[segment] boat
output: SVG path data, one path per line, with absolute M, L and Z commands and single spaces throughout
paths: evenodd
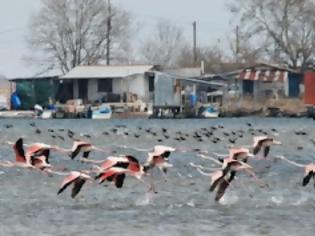
M 54 112 L 55 111 L 49 110 L 44 110 L 42 114 L 41 113 L 41 118 L 44 119 L 49 119 L 53 118 Z
M 101 105 L 96 107 L 92 107 L 91 110 L 92 114 L 91 118 L 94 119 L 110 119 L 112 115 L 112 109 L 110 108 L 111 107 L 105 104 L 103 104 Z
M 208 105 L 207 107 L 206 105 L 201 113 L 201 117 L 206 118 L 217 118 L 219 117 L 219 113 L 218 109 L 214 106 L 212 105 Z

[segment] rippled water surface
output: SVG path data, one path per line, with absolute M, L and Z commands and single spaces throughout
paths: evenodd
M 236 146 L 252 145 L 252 136 L 247 123 L 253 124 L 253 129 L 263 129 L 281 141 L 284 145 L 271 147 L 271 155 L 282 155 L 301 163 L 310 163 L 314 158 L 315 146 L 311 140 L 315 137 L 314 121 L 307 119 L 283 119 L 247 118 L 241 119 L 194 120 L 116 120 L 102 121 L 80 120 L 0 120 L 1 134 L 0 159 L 5 160 L 13 160 L 14 156 L 11 146 L 5 141 L 14 141 L 19 137 L 24 137 L 25 143 L 42 142 L 59 145 L 65 148 L 70 148 L 72 144 L 67 135 L 67 129 L 74 131 L 77 137 L 86 138 L 83 134 L 89 134 L 91 142 L 99 147 L 122 154 L 133 154 L 142 162 L 146 160 L 147 152 L 130 148 L 148 149 L 159 143 L 176 147 L 179 151 L 171 155 L 170 162 L 175 166 L 168 171 L 168 181 L 164 182 L 160 172 L 154 172 L 158 194 L 146 194 L 146 187 L 131 177 L 127 178 L 123 189 L 119 190 L 110 184 L 100 185 L 96 183 L 87 183 L 75 200 L 71 199 L 69 190 L 58 196 L 56 194 L 62 180 L 61 176 L 48 177 L 41 173 L 23 169 L 0 168 L 0 235 L 132 235 L 294 235 L 314 235 L 315 191 L 312 183 L 304 189 L 301 185 L 304 170 L 280 161 L 273 163 L 266 161 L 251 162 L 260 178 L 270 185 L 270 189 L 260 188 L 247 176 L 241 175 L 229 189 L 220 203 L 215 203 L 213 193 L 208 192 L 209 178 L 201 175 L 189 165 L 190 161 L 207 167 L 214 167 L 213 163 L 198 157 L 192 149 L 197 148 L 213 152 L 225 154 L 230 143 L 224 132 L 244 130 L 245 136 L 236 140 Z M 51 164 L 60 167 L 67 167 L 72 170 L 84 169 L 88 166 L 58 153 L 52 153 Z M 223 142 L 213 143 L 212 138 L 204 137 L 200 142 L 191 137 L 194 131 L 220 125 L 225 127 L 214 132 L 214 136 L 221 138 Z M 173 140 L 178 131 L 191 135 L 184 141 Z M 104 159 L 107 154 L 94 152 L 90 154 L 91 159 Z M 161 138 L 161 127 L 168 128 L 169 139 Z M 151 128 L 158 136 L 147 133 L 145 128 Z M 295 131 L 305 131 L 305 135 L 297 135 Z M 119 126 L 116 134 L 112 133 L 111 129 Z M 35 134 L 36 127 L 41 130 L 41 134 Z M 32 121 L 37 127 L 29 126 Z M 103 135 L 104 130 L 111 135 Z M 135 133 L 141 136 L 138 138 L 134 137 Z M 64 141 L 58 136 L 66 137 Z M 53 133 L 47 129 L 54 129 Z

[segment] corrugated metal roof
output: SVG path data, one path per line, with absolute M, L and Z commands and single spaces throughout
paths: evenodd
M 155 68 L 155 66 L 153 65 L 110 65 L 108 66 L 104 65 L 101 65 L 97 66 L 78 66 L 73 69 L 68 73 L 60 78 L 63 79 L 81 79 L 104 78 L 118 78 L 125 77 L 137 74 L 142 74 Z
M 261 70 L 247 69 L 247 70 L 240 73 L 237 77 L 238 79 L 245 80 L 250 80 L 269 81 L 282 81 L 286 80 L 288 76 L 288 72 L 287 71 L 275 70 Z
M 156 71 L 154 72 L 158 75 L 162 75 L 166 76 L 171 79 L 183 80 L 186 81 L 199 84 L 211 85 L 218 86 L 222 86 L 222 87 L 226 86 L 225 83 L 214 81 L 210 81 L 202 80 L 197 77 L 198 78 L 193 77 L 179 76 L 174 76 L 174 75 L 163 72 Z
M 20 81 L 29 80 L 27 81 L 38 80 L 44 80 L 53 79 L 57 79 L 60 77 L 57 75 L 53 76 L 47 76 L 43 77 L 45 76 L 37 77 L 27 77 L 13 78 L 7 79 L 12 82 Z
M 192 68 L 188 67 L 190 68 L 185 68 L 167 69 L 163 69 L 162 71 L 169 74 L 176 76 L 187 77 L 200 77 L 201 75 L 201 68 L 199 67 L 194 67 Z

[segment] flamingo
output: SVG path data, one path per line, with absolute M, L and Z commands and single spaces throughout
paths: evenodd
M 168 159 L 171 153 L 175 151 L 175 149 L 171 147 L 159 145 L 154 147 L 154 151 L 147 154 L 149 155 L 149 156 L 144 167 L 145 171 L 147 171 L 154 168 L 155 166 L 159 168 L 162 172 L 166 180 L 166 178 L 165 174 L 167 173 L 167 169 L 168 167 L 172 167 L 172 164 L 168 163 L 169 159 Z
M 143 168 L 135 157 L 131 156 L 125 156 L 121 157 L 109 157 L 106 161 L 101 164 L 100 170 L 100 174 L 95 177 L 95 179 L 99 179 L 99 183 L 101 183 L 105 181 L 106 180 L 112 181 L 110 177 L 116 177 L 116 174 L 123 173 L 127 173 L 128 171 L 128 174 L 133 175 L 139 179 L 141 178 L 142 174 L 144 174 L 144 172 Z M 123 179 L 121 184 L 121 188 L 123 184 Z M 124 171 L 126 170 L 127 172 Z
M 315 186 L 315 165 L 314 163 L 306 164 L 307 165 L 300 164 L 291 160 L 290 160 L 283 156 L 279 156 L 275 158 L 277 158 L 285 161 L 297 167 L 304 168 L 304 177 L 302 182 L 302 186 L 305 187 L 309 182 L 312 177 L 313 177 L 314 181 L 314 188 Z
M 222 169 L 210 174 L 203 174 L 206 175 L 211 176 L 211 181 L 209 191 L 212 192 L 217 188 L 218 188 L 215 198 L 215 201 L 219 201 L 222 197 L 230 184 L 235 178 L 237 171 L 244 171 L 255 179 L 256 182 L 261 186 L 268 186 L 259 179 L 253 171 L 252 172 L 253 167 L 244 162 L 239 160 L 235 160 L 235 154 L 240 154 L 245 155 L 242 153 L 248 153 L 247 155 L 251 156 L 251 154 L 244 149 L 243 150 L 239 149 L 238 150 L 234 150 L 230 150 L 230 156 L 220 161 L 214 158 L 203 155 L 198 155 L 205 159 L 210 160 L 220 165 L 222 165 Z
M 46 156 L 45 160 L 48 164 L 49 162 L 48 158 L 49 160 L 50 151 L 53 150 L 59 151 L 65 153 L 63 152 L 67 152 L 65 150 L 59 147 L 54 145 L 50 145 L 42 143 L 34 143 L 29 145 L 28 146 L 25 152 L 24 150 L 23 143 L 23 139 L 19 138 L 13 146 L 16 156 L 16 162 L 23 162 L 30 163 L 32 158 L 33 158 L 41 156 Z
M 72 184 L 73 184 L 71 195 L 72 198 L 75 198 L 76 196 L 80 191 L 82 187 L 85 183 L 87 181 L 93 181 L 93 180 L 89 175 L 76 171 L 72 171 L 65 177 L 57 193 L 58 195 L 60 194 L 68 187 Z
M 257 155 L 263 148 L 263 157 L 266 158 L 267 158 L 268 154 L 269 154 L 271 145 L 281 145 L 283 144 L 279 141 L 273 139 L 273 138 L 265 136 L 256 136 L 255 138 L 254 136 L 253 153 L 255 155 Z
M 105 152 L 105 150 L 95 147 L 95 146 L 88 142 L 80 140 L 74 140 L 74 142 L 71 150 L 69 155 L 71 159 L 73 159 L 81 152 L 83 152 L 83 160 L 88 158 L 91 151 L 93 150 L 97 150 L 103 152 Z
M 23 139 L 21 138 L 14 143 L 13 147 L 15 154 L 15 162 L 8 161 L 2 162 L 1 161 L 0 166 L 5 167 L 13 167 L 30 168 L 34 168 L 30 162 L 28 162 L 25 156 L 24 148 L 23 147 Z
M 100 173 L 95 178 L 96 180 L 99 179 L 99 183 L 103 183 L 105 181 L 114 182 L 116 187 L 118 188 L 122 188 L 126 175 L 129 175 L 134 177 L 138 180 L 144 183 L 143 179 L 141 178 L 146 174 L 147 174 L 146 170 L 144 168 L 135 157 L 127 155 L 128 156 L 118 157 L 109 157 L 106 161 L 101 164 L 101 167 L 99 167 L 99 171 Z M 152 191 L 156 192 L 155 189 L 153 182 L 149 187 L 149 191 L 154 190 Z
M 245 148 L 233 148 L 229 149 L 229 157 L 234 160 L 237 160 L 242 161 L 246 163 L 247 163 L 248 157 L 253 157 L 253 154 L 250 153 L 249 149 Z
M 52 146 L 40 143 L 36 143 L 31 145 L 28 147 L 26 152 L 24 151 L 23 144 L 23 139 L 19 138 L 13 146 L 16 158 L 15 157 L 15 162 L 12 162 L 8 161 L 0 163 L 0 166 L 5 167 L 15 167 L 30 168 L 46 172 L 48 174 L 50 174 L 57 173 L 52 170 L 52 165 L 50 165 L 49 161 L 48 161 L 50 149 L 54 149 L 59 150 L 59 148 L 57 147 Z
M 243 171 L 244 171 L 248 174 L 253 177 L 260 187 L 268 187 L 268 185 L 261 181 L 252 170 L 254 168 L 253 167 L 241 161 L 229 159 L 230 160 L 226 160 L 226 167 L 221 171 L 215 172 L 212 176 L 212 181 L 210 186 L 209 191 L 214 191 L 218 185 L 218 189 L 215 197 L 215 201 L 219 201 L 221 199 L 225 192 L 228 187 L 235 178 L 236 172 Z M 229 173 L 229 178 L 228 176 Z

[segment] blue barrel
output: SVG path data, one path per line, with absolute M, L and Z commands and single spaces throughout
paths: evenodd
M 17 94 L 15 93 L 14 92 L 11 96 L 11 104 L 12 108 L 16 110 L 20 108 L 21 106 L 21 101 Z

